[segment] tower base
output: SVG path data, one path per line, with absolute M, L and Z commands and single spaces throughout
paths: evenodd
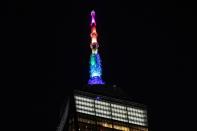
M 89 85 L 100 84 L 105 84 L 102 79 L 101 77 L 97 76 L 93 77 L 91 77 L 88 82 Z

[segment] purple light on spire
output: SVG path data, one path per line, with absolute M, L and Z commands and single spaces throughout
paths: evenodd
M 95 11 L 93 9 L 91 12 L 91 25 L 94 24 L 96 25 L 95 16 Z
M 101 85 L 105 84 L 100 76 L 94 76 L 96 77 L 91 77 L 88 82 L 89 85 L 96 85 L 100 84 Z

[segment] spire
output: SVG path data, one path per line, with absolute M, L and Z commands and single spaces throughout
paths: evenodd
M 102 71 L 100 55 L 99 56 L 98 49 L 99 45 L 97 41 L 98 33 L 97 35 L 96 26 L 96 22 L 95 18 L 96 14 L 94 10 L 92 11 L 91 12 L 91 35 L 90 33 L 91 41 L 90 46 L 92 53 L 91 51 L 90 60 L 90 77 L 88 83 L 90 85 L 100 84 L 104 84 L 104 83 L 101 77 L 102 75 Z

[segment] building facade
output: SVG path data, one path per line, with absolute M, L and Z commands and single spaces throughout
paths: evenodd
M 69 127 L 69 131 L 75 131 L 79 130 L 84 131 L 148 131 L 148 127 L 147 110 L 145 106 L 137 103 L 131 102 L 127 100 L 109 96 L 104 95 L 100 93 L 95 94 L 95 91 L 94 93 L 85 91 L 75 90 L 74 93 L 73 98 L 73 102 L 74 108 L 71 109 L 73 109 L 73 113 L 71 113 L 68 121 Z

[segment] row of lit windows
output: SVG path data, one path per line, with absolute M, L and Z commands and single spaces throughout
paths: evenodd
M 76 101 L 77 108 L 82 108 L 86 110 L 94 111 L 94 107 L 93 106 L 95 105 L 88 103 L 77 101 Z M 103 106 L 97 105 L 96 106 L 95 104 L 96 110 L 100 110 L 98 109 L 105 111 L 109 111 L 110 109 L 110 107 Z
M 146 125 L 144 124 L 146 123 L 142 122 L 139 121 L 144 121 L 139 119 L 138 121 L 138 119 L 134 119 L 134 120 L 129 119 L 129 124 L 130 123 L 141 125 Z M 115 117 L 114 118 L 114 115 L 112 119 L 125 122 L 128 122 L 128 120 L 127 119 Z M 109 118 L 109 119 L 112 117 L 104 114 L 98 114 L 98 113 L 95 115 L 102 117 Z M 92 112 L 80 110 L 79 112 L 93 115 L 95 114 Z
M 105 111 L 97 109 L 95 111 L 99 113 L 110 115 L 111 115 L 111 112 L 109 111 Z
M 127 118 L 127 115 L 125 114 L 113 113 L 112 111 L 112 116 L 124 118 Z
M 104 110 L 110 110 L 110 107 L 106 106 L 95 105 L 95 109 L 96 108 Z
M 78 112 L 91 115 L 95 115 L 96 114 L 92 112 L 79 109 L 77 109 L 77 113 Z
M 121 113 L 126 114 L 127 112 L 128 111 L 124 110 L 112 108 L 112 112 Z
M 146 123 L 145 119 L 133 117 L 128 116 L 129 120 L 129 124 L 130 123 L 136 124 L 144 126 L 146 125 Z
M 128 112 L 128 115 L 134 117 L 142 117 L 143 118 L 147 116 L 144 114 L 140 114 L 136 113 Z
M 83 108 L 84 110 L 84 108 L 88 110 L 93 111 L 94 109 L 93 108 L 89 108 L 89 107 L 93 107 L 94 105 L 89 103 L 82 102 L 76 101 L 76 103 L 79 108 Z M 116 112 L 121 114 L 125 114 L 126 112 L 126 110 L 122 110 L 114 109 L 112 107 L 112 112 Z M 110 107 L 100 106 L 101 105 L 96 105 L 94 106 L 99 109 L 110 110 Z M 144 117 L 144 115 L 140 114 L 136 114 L 129 112 L 127 113 L 130 115 L 141 117 Z M 104 112 L 105 114 L 105 111 Z
M 126 126 L 114 124 L 112 126 L 112 123 L 98 121 L 96 122 L 98 126 L 99 125 L 100 125 L 104 127 L 118 129 L 116 130 L 129 131 L 148 131 L 148 129 L 146 128 L 140 127 L 136 127 L 130 128 Z M 82 118 L 78 118 L 79 122 L 81 122 L 91 124 L 95 124 L 95 121 L 87 119 Z M 135 122 L 135 124 L 141 124 L 136 122 Z
M 77 109 L 88 111 L 89 111 L 93 112 L 94 110 L 94 108 L 82 106 L 80 105 L 76 105 Z M 111 115 L 111 112 L 109 111 L 96 109 L 95 112 L 98 113 L 105 115 L 106 114 L 107 115 Z
M 80 109 L 80 112 L 83 113 L 94 115 L 96 115 L 93 113 L 94 109 L 95 108 L 86 107 L 78 105 L 77 104 L 77 109 Z M 126 115 L 115 113 L 112 112 L 112 118 L 115 120 L 126 122 L 128 122 L 127 117 Z M 145 120 L 141 118 L 139 118 L 128 116 L 129 118 L 130 123 L 136 124 L 145 125 Z M 110 114 L 111 115 L 110 111 L 105 111 L 96 109 L 97 116 L 108 118 L 111 118 Z
M 86 106 L 93 107 L 95 105 L 92 103 L 80 101 L 77 100 L 76 103 L 77 104 Z
M 145 113 L 144 110 L 139 109 L 135 108 L 131 107 L 133 108 L 127 107 L 127 110 L 133 112 L 141 113 Z
M 97 113 L 96 112 L 96 116 L 102 117 L 106 118 L 111 119 L 111 116 L 103 114 Z
M 128 118 L 130 122 L 136 124 L 133 122 L 138 122 L 146 124 L 147 120 L 146 122 L 146 119 L 142 118 L 139 118 L 128 116 Z
M 84 100 L 82 101 L 77 101 L 76 102 L 77 104 L 81 104 L 89 106 L 93 106 L 93 101 L 95 100 L 88 98 L 81 97 L 79 96 L 75 96 L 75 98 L 79 100 Z M 133 108 L 127 107 L 127 111 L 128 109 L 129 113 L 132 112 L 136 114 L 139 113 L 144 113 L 144 111 L 140 109 Z M 111 104 L 112 110 L 114 108 L 125 109 L 126 109 L 126 107 L 115 104 Z M 105 105 L 105 107 L 110 105 L 110 103 L 99 101 L 97 100 L 94 102 L 102 105 Z M 84 101 L 91 102 L 91 103 L 82 102 Z M 115 111 L 119 111 L 120 110 L 116 109 Z M 100 105 L 96 106 L 99 107 L 99 106 Z M 95 105 L 97 105 L 96 103 Z
M 126 122 L 128 122 L 128 120 L 123 118 L 115 117 L 113 115 L 112 119 L 119 121 Z
M 94 108 L 82 106 L 80 105 L 76 105 L 77 109 L 84 109 L 82 110 L 92 111 L 93 113 L 94 109 Z
M 98 104 L 106 106 L 109 106 L 110 104 L 111 103 L 101 101 L 95 100 L 95 103 Z
M 89 98 L 85 98 L 80 96 L 75 96 L 75 99 L 84 101 L 89 102 L 94 102 L 94 100 Z
M 129 121 L 129 123 L 136 124 L 137 125 L 146 126 L 146 124 L 141 122 L 133 121 Z
M 95 100 L 95 109 L 94 106 L 94 99 L 86 98 L 79 96 L 75 96 L 76 100 L 77 111 L 83 113 L 93 115 L 97 114 L 95 115 L 102 117 L 111 119 L 111 118 L 115 120 L 127 122 L 131 123 L 145 126 L 147 121 L 146 118 L 146 111 L 144 111 L 144 110 L 131 107 L 128 107 L 116 104 L 111 104 L 111 108 L 110 105 L 110 103 L 101 101 Z M 128 114 L 128 119 L 127 117 Z M 95 114 L 94 112 L 95 110 Z
M 137 121 L 144 122 L 145 120 L 140 118 L 132 117 L 128 116 L 129 120 Z
M 126 109 L 126 107 L 124 106 L 119 105 L 115 104 L 111 104 L 111 107 L 114 108 L 122 109 Z

